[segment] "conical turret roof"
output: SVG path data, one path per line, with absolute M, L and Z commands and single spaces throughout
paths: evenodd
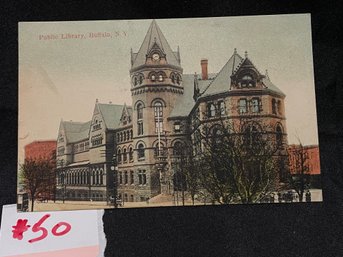
M 149 28 L 142 44 L 138 52 L 139 53 L 133 53 L 132 60 L 132 68 L 135 68 L 146 63 L 146 56 L 150 51 L 154 47 L 158 46 L 162 51 L 165 55 L 168 64 L 180 67 L 180 61 L 178 57 L 178 52 L 173 52 L 162 32 L 154 19 Z

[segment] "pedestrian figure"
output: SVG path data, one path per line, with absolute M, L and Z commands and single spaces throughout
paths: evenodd
M 307 202 L 311 202 L 311 193 L 308 189 L 305 195 L 306 201 Z

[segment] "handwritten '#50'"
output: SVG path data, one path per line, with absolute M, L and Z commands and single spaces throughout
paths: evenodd
M 33 225 L 32 230 L 34 233 L 41 231 L 42 233 L 39 237 L 28 240 L 29 243 L 33 243 L 42 240 L 48 236 L 48 231 L 46 228 L 42 227 L 42 225 L 45 221 L 47 219 L 50 217 L 50 214 L 45 214 L 39 221 Z M 27 219 L 21 219 L 17 220 L 17 224 L 14 226 L 12 226 L 13 230 L 12 229 L 13 235 L 11 236 L 15 239 L 22 240 L 23 238 L 23 233 L 27 231 L 30 226 L 31 225 L 27 225 Z M 69 223 L 63 222 L 59 222 L 53 227 L 51 231 L 54 236 L 62 236 L 66 234 L 71 230 L 71 226 Z M 62 227 L 64 227 L 64 229 L 59 231 L 58 230 Z

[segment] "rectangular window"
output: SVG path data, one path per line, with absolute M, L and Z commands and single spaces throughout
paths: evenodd
M 119 184 L 121 185 L 123 181 L 122 178 L 122 172 L 119 172 Z
M 245 99 L 240 99 L 239 102 L 239 112 L 240 114 L 248 112 L 247 111 L 247 100 Z
M 225 104 L 224 101 L 219 101 L 218 103 L 218 107 L 220 115 L 223 116 L 226 114 Z
M 128 184 L 128 173 L 126 170 L 124 173 L 124 184 Z
M 160 121 L 156 120 L 155 123 L 155 132 L 158 133 L 158 132 L 162 133 L 163 131 L 163 123 L 160 119 Z
M 143 135 L 143 122 L 138 122 L 138 135 Z
M 180 122 L 175 122 L 174 125 L 174 130 L 176 133 L 181 132 L 181 129 Z
M 131 184 L 134 184 L 134 172 L 132 171 L 130 171 L 130 180 Z
M 139 185 L 142 185 L 142 174 L 141 170 L 138 170 L 138 173 Z
M 260 112 L 260 99 L 258 98 L 253 98 L 251 101 L 251 109 L 253 113 L 257 113 Z

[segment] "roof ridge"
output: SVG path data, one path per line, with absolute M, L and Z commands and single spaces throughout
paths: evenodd
M 243 59 L 236 51 L 222 67 L 219 72 L 218 72 L 214 78 L 205 89 L 200 95 L 199 97 L 201 97 L 208 89 L 213 83 L 221 72 L 223 71 L 226 66 L 230 61 L 233 58 L 237 55 L 238 57 Z

